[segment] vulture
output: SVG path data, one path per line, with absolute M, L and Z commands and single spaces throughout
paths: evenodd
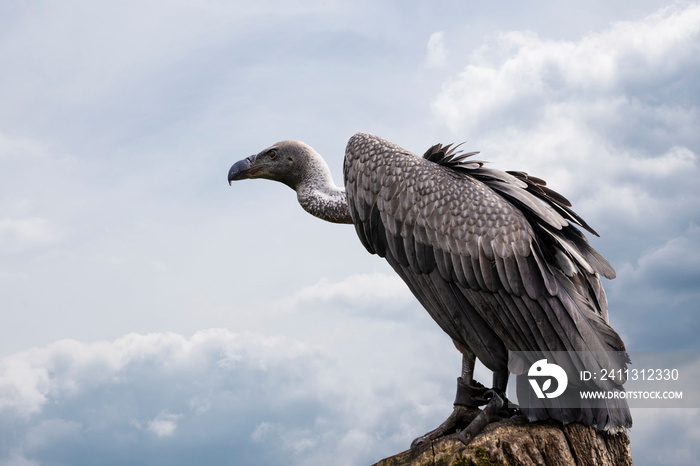
M 484 162 L 471 158 L 479 152 L 463 153 L 458 146 L 435 144 L 421 157 L 373 134 L 357 133 L 347 143 L 344 162 L 344 188 L 335 185 L 326 162 L 312 147 L 300 141 L 284 140 L 232 165 L 227 181 L 261 178 L 282 182 L 296 191 L 298 202 L 309 213 L 328 222 L 353 224 L 360 241 L 369 252 L 384 258 L 462 354 L 462 368 L 452 414 L 436 429 L 414 440 L 412 447 L 456 431 L 466 444 L 489 422 L 522 413 L 531 421 L 553 419 L 564 424 L 575 422 L 616 433 L 632 426 L 631 415 L 624 396 L 624 377 L 603 378 L 603 371 L 624 376 L 629 359 L 622 340 L 609 324 L 607 300 L 599 277 L 614 278 L 616 274 L 607 260 L 592 247 L 580 229 L 598 235 L 571 207 L 569 200 L 546 186 L 545 181 L 521 171 L 502 171 L 487 167 Z M 568 380 L 538 378 L 534 371 L 556 364 L 568 374 Z M 494 374 L 489 388 L 473 379 L 476 358 Z M 514 373 L 519 407 L 506 400 L 506 391 L 510 373 Z M 612 396 L 581 400 L 580 391 L 598 392 Z

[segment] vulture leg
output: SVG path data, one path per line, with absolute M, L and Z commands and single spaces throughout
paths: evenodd
M 504 405 L 503 399 L 497 394 L 495 390 L 490 390 L 484 395 L 491 398 L 487 404 L 470 423 L 467 427 L 460 432 L 458 437 L 466 446 L 470 443 L 472 439 L 482 431 L 484 427 L 498 417 L 498 413 Z
M 493 372 L 493 389 L 488 389 L 473 379 L 475 355 L 469 350 L 456 342 L 454 343 L 462 353 L 462 375 L 457 379 L 458 385 L 453 411 L 447 419 L 437 428 L 414 440 L 411 444 L 411 448 L 436 439 L 460 431 L 459 438 L 466 446 L 488 423 L 504 418 L 508 418 L 518 413 L 517 408 L 510 407 L 505 394 L 507 386 L 509 373 L 507 369 Z M 483 410 L 478 409 L 481 405 L 486 405 Z
M 510 404 L 505 395 L 505 391 L 507 387 L 509 373 L 507 369 L 493 372 L 493 388 L 485 392 L 483 396 L 487 401 L 486 406 L 479 413 L 469 424 L 466 428 L 461 431 L 458 437 L 465 445 L 469 444 L 473 438 L 481 432 L 485 426 L 491 422 L 509 418 L 519 413 L 517 406 Z
M 506 390 L 510 373 L 507 369 L 505 369 L 493 372 L 493 381 L 492 390 L 504 401 L 503 407 L 498 412 L 499 417 L 509 418 L 515 415 L 521 414 L 518 406 L 508 400 L 506 396 Z
M 456 342 L 454 343 L 462 353 L 462 375 L 457 379 L 458 385 L 453 411 L 447 419 L 439 426 L 435 429 L 414 440 L 411 444 L 411 449 L 424 443 L 432 441 L 443 436 L 457 432 L 470 425 L 472 422 L 481 412 L 478 407 L 488 402 L 485 395 L 489 390 L 481 384 L 473 379 L 473 375 L 475 360 L 475 356 L 471 351 Z

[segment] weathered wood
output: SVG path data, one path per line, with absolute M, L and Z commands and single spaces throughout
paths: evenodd
M 467 447 L 459 441 L 456 433 L 380 461 L 374 466 L 486 466 L 505 465 L 518 466 L 522 465 L 573 466 L 632 466 L 632 461 L 628 433 L 608 434 L 580 424 L 572 424 L 565 426 L 552 421 L 529 423 L 524 417 L 520 416 L 512 419 L 490 424 Z

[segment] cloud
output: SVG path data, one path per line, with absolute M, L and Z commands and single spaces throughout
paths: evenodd
M 433 418 L 424 412 L 424 405 L 436 403 L 433 382 L 414 381 L 410 396 L 405 390 L 408 377 L 368 368 L 363 375 L 320 348 L 294 339 L 256 334 L 237 334 L 221 329 L 202 330 L 188 338 L 172 333 L 130 334 L 116 340 L 87 343 L 65 340 L 5 357 L 0 362 L 0 464 L 87 464 L 93 455 L 122 464 L 191 464 L 195 457 L 208 464 L 269 464 L 283 461 L 289 464 L 365 464 L 405 447 L 415 429 Z M 375 361 L 364 361 L 363 365 L 381 364 L 381 356 Z M 450 401 L 438 397 L 446 411 Z M 418 360 L 419 365 L 429 364 L 429 359 Z
M 7 442 L 1 442 L 0 457 L 10 458 L 19 454 L 11 445 L 23 445 L 23 458 L 43 463 L 52 455 L 58 455 L 58 464 L 82 464 L 81 449 L 86 443 L 101 452 L 100 457 L 108 458 L 111 441 L 133 450 L 130 464 L 147 464 L 138 455 L 161 448 L 189 448 L 200 451 L 210 442 L 218 443 L 217 449 L 240 448 L 254 430 L 257 416 L 268 417 L 294 430 L 288 423 L 296 404 L 308 406 L 312 410 L 298 421 L 303 425 L 313 421 L 313 412 L 323 404 L 313 387 L 319 376 L 313 366 L 322 363 L 323 357 L 307 345 L 281 337 L 275 338 L 256 335 L 237 335 L 224 330 L 201 331 L 189 338 L 174 334 L 128 335 L 112 342 L 81 343 L 73 340 L 63 340 L 43 348 L 37 348 L 4 358 L 0 365 L 0 408 L 3 420 L 0 425 Z M 232 436 L 231 445 L 223 441 L 226 436 Z M 13 425 L 22 426 L 14 432 Z
M 700 3 L 671 5 L 639 20 L 614 23 L 604 31 L 588 33 L 576 41 L 550 40 L 528 31 L 514 31 L 497 34 L 467 56 L 462 71 L 447 79 L 433 104 L 434 114 L 456 133 L 477 138 L 473 145 L 497 168 L 523 170 L 547 180 L 549 186 L 571 199 L 575 208 L 604 238 L 594 242 L 618 269 L 618 279 L 605 285 L 610 292 L 610 314 L 615 328 L 639 349 L 690 346 L 698 329 L 692 316 L 697 285 L 695 230 L 700 221 L 699 157 L 700 151 L 700 87 L 694 78 L 700 71 Z M 661 307 L 674 319 L 662 317 Z
M 510 31 L 493 36 L 466 57 L 462 71 L 448 78 L 433 103 L 434 114 L 461 138 L 469 138 L 469 149 L 478 149 L 496 168 L 525 170 L 548 181 L 550 186 L 572 200 L 575 208 L 603 236 L 593 244 L 605 252 L 616 267 L 618 279 L 604 284 L 608 293 L 612 324 L 632 350 L 697 349 L 698 322 L 697 311 L 700 255 L 698 229 L 700 222 L 699 156 L 700 152 L 700 87 L 695 78 L 700 72 L 700 3 L 670 5 L 638 21 L 616 22 L 605 30 L 587 34 L 575 41 L 550 40 L 530 31 Z M 636 464 L 692 464 L 697 454 L 697 432 L 687 426 L 697 410 L 635 409 L 631 439 Z
M 396 274 L 375 273 L 351 275 L 339 281 L 332 281 L 324 278 L 315 284 L 301 289 L 289 298 L 285 298 L 283 302 L 288 306 L 299 309 L 305 309 L 311 306 L 321 305 L 339 307 L 361 313 L 374 312 L 376 317 L 395 315 L 404 311 L 409 307 L 415 307 L 415 299 L 405 284 Z M 401 315 L 405 319 L 405 312 Z
M 635 464 L 645 465 L 696 464 L 698 451 L 696 446 L 700 440 L 700 429 L 697 424 L 698 409 L 662 409 L 646 408 L 633 410 L 635 425 L 630 432 L 632 451 Z
M 700 140 L 693 128 L 700 126 L 700 85 L 687 78 L 700 72 L 700 5 L 692 4 L 685 7 L 668 7 L 637 22 L 617 22 L 604 32 L 587 34 L 577 42 L 542 39 L 532 32 L 514 31 L 500 34 L 470 54 L 463 71 L 446 81 L 433 106 L 436 115 L 462 137 L 476 137 L 484 158 L 506 168 L 522 169 L 543 177 L 553 186 L 575 200 L 580 199 L 598 216 L 603 205 L 609 205 L 632 221 L 644 222 L 643 212 L 653 209 L 661 213 L 670 201 L 689 191 L 675 212 L 697 210 L 699 197 L 692 181 L 698 174 L 697 154 L 700 149 Z M 664 185 L 662 192 L 654 189 L 660 184 Z M 655 196 L 660 196 L 662 208 Z
M 30 217 L 28 218 L 4 218 L 0 219 L 0 244 L 2 244 L 0 252 L 18 252 L 32 247 L 36 245 L 42 245 L 53 242 L 60 238 L 60 235 L 47 219 L 39 217 Z
M 182 415 L 168 413 L 164 411 L 157 415 L 154 419 L 148 422 L 148 430 L 149 430 L 159 437 L 171 437 L 177 428 L 177 421 Z
M 0 167 L 3 177 L 0 187 L 0 209 L 4 212 L 0 219 L 0 253 L 15 255 L 28 252 L 45 250 L 60 243 L 70 234 L 70 230 L 61 214 L 74 208 L 66 206 L 74 199 L 61 190 L 62 182 L 74 182 L 72 175 L 76 163 L 72 157 L 58 153 L 48 145 L 28 138 L 11 137 L 0 131 Z M 6 260 L 2 267 L 9 267 L 13 260 Z M 32 173 L 31 177 L 27 178 L 27 173 Z
M 548 40 L 526 30 L 499 34 L 468 56 L 463 71 L 447 80 L 433 104 L 434 113 L 456 133 L 476 140 L 483 157 L 499 168 L 522 169 L 547 179 L 550 185 L 574 201 L 574 206 L 603 236 L 603 245 L 618 270 L 618 279 L 607 283 L 612 323 L 632 350 L 697 348 L 698 321 L 697 312 L 700 255 L 698 229 L 700 208 L 699 167 L 700 88 L 694 78 L 700 70 L 700 5 L 696 3 L 667 7 L 639 21 L 617 22 L 603 32 L 589 33 L 577 41 Z M 697 410 L 671 410 L 635 409 L 631 439 L 636 464 L 692 464 L 697 454 L 697 432 L 689 425 Z
M 700 225 L 691 225 L 679 236 L 671 238 L 661 245 L 646 252 L 636 260 L 636 264 L 626 264 L 624 271 L 622 282 L 636 283 L 640 288 L 644 286 L 657 290 L 665 290 L 673 292 L 677 298 L 683 298 L 685 294 L 695 295 L 700 292 L 697 287 L 700 282 Z M 673 297 L 669 296 L 669 301 L 673 301 Z
M 445 64 L 446 54 L 443 38 L 444 34 L 441 30 L 432 34 L 429 39 L 427 46 L 427 53 L 426 60 L 428 68 L 434 68 L 442 66 Z
M 39 466 L 41 463 L 24 458 L 21 454 L 17 453 L 13 453 L 11 456 L 1 462 L 0 461 L 0 465 L 5 466 Z
M 684 72 L 697 67 L 698 36 L 700 32 L 700 5 L 694 4 L 684 8 L 666 8 L 638 22 L 618 22 L 605 32 L 588 34 L 577 42 L 544 40 L 532 32 L 513 31 L 501 34 L 469 55 L 469 63 L 459 75 L 447 81 L 435 102 L 435 111 L 453 128 L 471 132 L 482 124 L 522 122 L 521 113 L 513 114 L 513 110 L 527 108 L 529 115 L 536 115 L 551 107 L 584 105 L 576 112 L 585 117 L 587 112 L 598 114 L 619 105 L 629 108 L 637 105 L 662 107 L 679 103 L 676 99 L 653 102 L 626 98 L 637 90 L 641 95 L 667 85 Z
M 450 342 L 385 264 L 381 273 L 363 273 L 377 266 L 360 246 L 351 228 L 306 223 L 287 188 L 244 184 L 228 192 L 223 175 L 232 161 L 273 140 L 292 137 L 315 143 L 340 170 L 343 140 L 354 130 L 369 130 L 409 145 L 447 127 L 499 168 L 527 169 L 576 202 L 574 207 L 600 231 L 621 277 L 610 286 L 611 314 L 628 342 L 691 347 L 697 340 L 693 287 L 699 205 L 697 191 L 699 142 L 697 5 L 676 6 L 569 41 L 551 40 L 562 30 L 588 30 L 619 13 L 606 7 L 570 22 L 550 10 L 489 7 L 473 14 L 468 6 L 444 9 L 335 2 L 208 2 L 192 5 L 154 1 L 83 7 L 74 2 L 4 9 L 0 60 L 13 64 L 0 72 L 0 192 L 3 305 L 3 348 L 34 348 L 7 356 L 0 361 L 0 465 L 93 464 L 94 458 L 119 464 L 245 464 L 367 464 L 402 449 L 449 413 L 460 360 Z M 439 125 L 427 118 L 429 103 L 454 58 L 488 31 L 511 26 L 519 30 L 488 36 L 445 83 L 433 106 Z M 695 458 L 693 436 L 679 437 L 673 452 L 680 459 Z M 661 437 L 652 420 L 641 417 L 648 430 L 637 451 Z M 548 24 L 537 33 L 521 29 L 522 24 Z M 673 414 L 663 414 L 663 427 L 674 422 Z M 643 4 L 624 7 L 627 12 L 648 8 Z M 205 326 L 232 328 L 196 332 Z
M 629 347 L 633 349 L 697 349 L 697 335 L 700 330 L 700 325 L 695 315 L 697 302 L 700 297 L 698 286 L 700 282 L 700 228 L 692 223 L 688 228 L 659 245 L 642 252 L 639 257 L 618 267 L 618 278 L 607 287 L 610 300 L 616 310 L 615 314 L 611 313 L 614 322 L 621 322 L 620 328 Z
M 173 333 L 131 334 L 116 340 L 88 343 L 67 339 L 0 359 L 0 465 L 87 465 L 97 457 L 109 464 L 191 464 L 196 461 L 212 465 L 225 464 L 368 464 L 407 448 L 409 440 L 439 423 L 449 412 L 452 390 L 446 393 L 439 387 L 447 380 L 436 376 L 436 355 L 422 338 L 401 348 L 404 360 L 392 356 L 393 369 L 383 366 L 382 347 L 372 349 L 375 357 L 367 358 L 358 342 L 354 350 L 362 356 L 363 365 L 355 366 L 329 348 L 280 336 L 235 333 L 222 329 L 208 329 L 187 337 Z M 641 455 L 648 464 L 664 464 L 663 458 L 674 457 L 677 464 L 691 464 L 697 431 L 688 428 L 693 410 L 639 409 L 634 411 L 633 448 L 638 462 Z M 669 440 L 675 448 L 649 452 L 646 446 Z M 416 337 L 415 327 L 405 333 Z M 409 354 L 414 348 L 423 354 Z

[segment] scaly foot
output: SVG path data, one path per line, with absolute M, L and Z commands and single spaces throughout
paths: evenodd
M 422 436 L 415 439 L 411 444 L 412 449 L 424 443 L 432 441 L 443 436 L 457 432 L 469 425 L 482 411 L 476 407 L 469 407 L 461 405 L 455 405 L 452 413 L 440 426 Z
M 486 393 L 485 397 L 491 397 L 488 403 L 470 423 L 466 428 L 461 431 L 458 437 L 465 445 L 468 445 L 474 437 L 480 433 L 484 428 L 487 425 L 494 420 L 499 419 L 498 413 L 504 407 L 504 400 L 493 390 L 491 390 Z

